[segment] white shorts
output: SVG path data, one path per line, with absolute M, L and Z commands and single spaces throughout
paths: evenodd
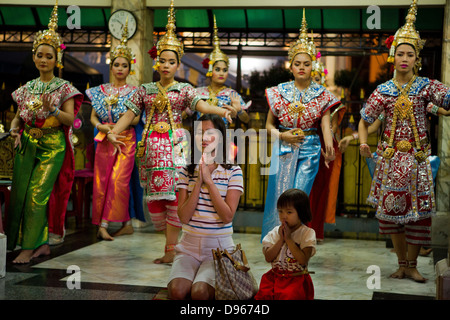
M 223 237 L 213 236 L 215 237 L 196 236 L 184 233 L 183 234 L 181 240 L 175 247 L 176 253 L 172 266 L 168 282 L 169 282 L 176 278 L 183 278 L 192 281 L 193 284 L 197 282 L 205 282 L 215 288 L 215 273 L 214 262 L 212 254 L 212 249 L 233 250 L 235 246 L 231 235 Z

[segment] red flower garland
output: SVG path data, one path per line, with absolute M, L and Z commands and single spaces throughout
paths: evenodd
M 157 57 L 157 50 L 156 46 L 153 46 L 148 52 L 148 53 L 151 57 L 152 59 L 156 59 Z
M 209 58 L 205 58 L 202 62 L 203 68 L 207 69 L 209 68 L 209 64 L 210 60 Z
M 394 40 L 394 36 L 392 35 L 390 36 L 385 40 L 385 44 L 388 49 L 390 49 Z

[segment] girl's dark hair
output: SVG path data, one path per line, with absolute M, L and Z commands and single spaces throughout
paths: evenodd
M 277 202 L 277 208 L 285 208 L 289 206 L 293 206 L 296 210 L 299 217 L 300 221 L 304 224 L 312 220 L 312 216 L 310 206 L 309 198 L 307 194 L 303 191 L 299 189 L 293 188 L 287 190 L 280 195 Z
M 203 114 L 197 121 L 203 122 L 204 121 L 211 121 L 215 129 L 219 130 L 222 136 L 222 141 L 219 141 L 219 146 L 222 145 L 223 147 L 222 159 L 218 159 L 219 161 L 222 160 L 221 166 L 226 169 L 230 169 L 233 165 L 227 161 L 227 155 L 226 130 L 225 124 L 223 120 L 220 116 L 213 114 Z M 198 164 L 200 159 L 195 159 L 195 153 L 196 155 L 195 148 L 196 148 L 195 143 L 195 128 L 191 130 L 191 161 L 187 168 L 189 174 L 191 177 L 194 173 L 196 165 Z

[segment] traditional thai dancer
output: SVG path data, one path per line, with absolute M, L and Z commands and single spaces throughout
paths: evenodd
M 238 117 L 243 123 L 248 123 L 249 117 L 246 110 L 250 105 L 251 103 L 246 104 L 238 93 L 234 90 L 225 86 L 229 72 L 229 58 L 220 48 L 220 44 L 218 36 L 218 30 L 215 15 L 214 17 L 213 50 L 208 57 L 203 62 L 203 66 L 208 68 L 206 76 L 210 78 L 210 84 L 207 86 L 197 88 L 197 91 L 201 98 L 207 101 L 211 105 L 226 108 L 231 111 L 232 118 Z M 224 121 L 227 128 L 230 126 L 228 122 L 224 117 Z
M 405 24 L 395 33 L 389 52 L 388 62 L 393 63 L 396 71 L 394 78 L 378 86 L 368 99 L 365 106 L 361 111 L 362 118 L 359 124 L 360 151 L 362 156 L 372 157 L 367 141 L 368 126 L 372 123 L 384 112 L 385 127 L 377 148 L 378 157 L 368 200 L 376 209 L 376 216 L 379 220 L 379 230 L 381 234 L 390 234 L 398 260 L 398 270 L 390 276 L 396 278 L 411 278 L 419 283 L 427 280 L 417 271 L 417 258 L 421 246 L 431 244 L 431 217 L 436 211 L 433 178 L 429 158 L 431 152 L 429 139 L 427 133 L 427 106 L 430 101 L 438 107 L 449 109 L 450 89 L 438 81 L 418 76 L 421 65 L 421 59 L 419 55 L 424 43 L 415 27 L 417 8 L 417 1 L 413 0 L 407 15 Z
M 133 233 L 129 212 L 130 189 L 129 185 L 134 165 L 136 139 L 135 128 L 131 126 L 121 133 L 125 138 L 121 139 L 125 145 L 119 154 L 111 143 L 106 139 L 106 133 L 114 128 L 115 124 L 128 109 L 123 103 L 130 98 L 137 88 L 126 83 L 128 75 L 134 72 L 133 67 L 136 62 L 134 54 L 127 45 L 128 35 L 127 22 L 124 27 L 121 43 L 110 51 L 110 66 L 112 77 L 112 82 L 95 87 L 87 89 L 86 94 L 90 98 L 92 106 L 91 121 L 98 131 L 95 138 L 97 142 L 94 165 L 93 201 L 92 208 L 92 223 L 98 226 L 98 237 L 105 240 L 114 240 L 114 236 Z M 111 236 L 108 232 L 108 222 L 122 222 L 122 227 Z M 140 117 L 136 116 L 130 125 L 137 125 Z
M 49 232 L 62 238 L 64 235 L 65 215 L 74 177 L 74 156 L 70 138 L 72 124 L 83 100 L 83 95 L 67 81 L 54 76 L 55 67 L 62 68 L 62 52 L 65 47 L 57 31 L 58 21 L 57 3 L 53 9 L 48 29 L 37 33 L 33 43 L 33 60 L 40 76 L 36 79 L 30 81 L 12 93 L 12 98 L 17 104 L 17 112 L 11 123 L 11 134 L 15 139 L 16 153 L 14 164 L 10 205 L 6 229 L 9 250 L 14 250 L 17 244 L 21 247 L 21 253 L 12 261 L 16 263 L 28 263 L 32 258 L 50 254 L 49 242 Z
M 342 153 L 338 147 L 338 140 L 337 133 L 346 111 L 345 105 L 341 105 L 335 109 L 331 114 L 331 129 L 333 137 L 333 146 L 335 154 L 335 160 L 326 166 L 324 157 L 320 157 L 319 169 L 313 184 L 309 198 L 310 202 L 312 217 L 312 221 L 307 225 L 312 228 L 316 233 L 316 237 L 317 243 L 321 243 L 324 239 L 324 223 L 335 224 L 335 217 L 340 176 L 342 161 Z M 314 61 L 313 81 L 325 86 L 327 70 L 321 61 L 318 60 Z M 323 144 L 323 135 L 319 129 L 319 136 L 321 140 L 321 144 Z
M 186 158 L 183 151 L 184 142 L 188 139 L 185 131 L 182 127 L 182 112 L 188 108 L 204 113 L 214 113 L 226 118 L 232 122 L 229 110 L 209 105 L 199 97 L 196 91 L 190 84 L 174 81 L 175 74 L 179 66 L 184 52 L 183 45 L 177 38 L 175 31 L 175 20 L 173 0 L 170 5 L 168 17 L 167 32 L 158 42 L 156 47 L 150 51 L 156 53 L 156 61 L 154 67 L 160 74 L 160 81 L 141 85 L 134 94 L 125 104 L 129 109 L 117 123 L 114 128 L 107 133 L 107 137 L 119 151 L 125 144 L 118 139 L 121 132 L 130 125 L 133 120 L 141 111 L 145 109 L 146 123 L 141 141 L 138 145 L 137 155 L 140 159 L 140 173 L 141 183 L 145 190 L 145 194 L 151 218 L 156 230 L 165 231 L 166 240 L 164 256 L 155 260 L 155 263 L 171 263 L 175 254 L 174 247 L 178 240 L 181 224 L 177 214 L 177 203 L 176 181 L 178 177 L 178 169 L 186 165 Z
M 290 46 L 289 53 L 290 68 L 295 80 L 267 89 L 266 94 L 270 110 L 267 117 L 266 126 L 269 132 L 273 131 L 281 142 L 278 149 L 276 143 L 272 152 L 270 173 L 265 204 L 262 233 L 262 238 L 276 226 L 280 224 L 277 212 L 276 202 L 281 193 L 291 188 L 301 189 L 309 196 L 318 169 L 321 150 L 325 157 L 326 165 L 334 159 L 333 137 L 330 128 L 330 110 L 340 105 L 340 101 L 324 87 L 312 81 L 313 62 L 316 58 L 317 52 L 314 42 L 308 38 L 305 12 L 303 12 L 303 18 L 299 39 Z M 316 130 L 321 127 L 325 145 L 323 150 Z M 278 128 L 275 123 L 279 123 Z

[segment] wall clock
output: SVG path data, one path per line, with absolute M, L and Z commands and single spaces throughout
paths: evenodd
M 131 11 L 120 9 L 112 13 L 108 21 L 108 27 L 111 34 L 115 39 L 121 40 L 122 36 L 123 29 L 128 17 L 128 39 L 132 38 L 136 32 L 137 26 L 137 21 L 135 17 Z

